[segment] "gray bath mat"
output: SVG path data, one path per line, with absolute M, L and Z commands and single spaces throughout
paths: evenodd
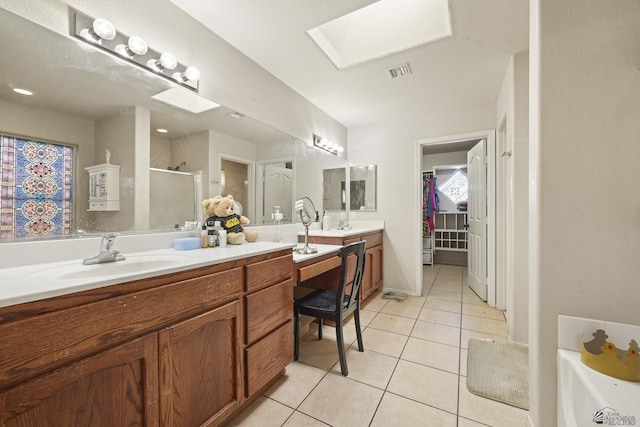
M 528 351 L 526 347 L 513 344 L 502 344 L 487 340 L 470 339 L 468 345 L 467 374 L 467 387 L 469 391 L 477 395 L 508 404 L 517 407 L 528 410 Z

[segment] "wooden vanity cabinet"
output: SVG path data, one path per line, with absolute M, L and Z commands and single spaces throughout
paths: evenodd
M 361 291 L 361 299 L 363 300 L 367 298 L 382 287 L 383 275 L 383 231 L 375 231 L 377 232 L 366 233 L 342 237 L 318 236 L 309 236 L 309 243 L 321 244 L 344 245 L 364 240 L 366 240 L 366 252 L 365 273 L 363 279 Z M 331 261 L 323 261 L 327 263 Z
M 80 425 L 103 426 L 136 425 L 155 426 L 216 426 L 225 422 L 254 394 L 275 380 L 292 358 L 292 257 L 290 249 L 267 254 L 92 290 L 0 309 L 0 407 L 0 426 L 57 426 Z M 263 278 L 260 289 L 248 293 L 251 266 L 257 264 L 274 269 L 276 284 Z
M 133 425 L 158 426 L 158 398 L 157 343 L 156 334 L 151 334 L 81 360 L 18 385 L 0 393 L 0 426 L 118 426 Z
M 293 283 L 292 279 L 293 269 L 293 258 L 291 253 L 285 256 L 246 265 L 246 291 L 245 295 L 246 327 L 244 340 L 246 368 L 245 372 L 246 388 L 246 397 L 250 398 L 272 381 L 293 359 Z
M 161 426 L 201 426 L 218 425 L 238 408 L 243 401 L 239 334 L 242 315 L 239 301 L 234 301 L 226 305 L 182 322 L 158 332 L 159 354 L 159 376 Z

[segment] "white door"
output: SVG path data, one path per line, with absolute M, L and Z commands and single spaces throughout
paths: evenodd
M 293 177 L 293 170 L 273 164 L 266 164 L 264 175 L 264 190 L 263 223 L 266 224 L 272 223 L 271 213 L 274 211 L 274 206 L 280 206 L 280 211 L 284 214 L 283 222 L 292 222 Z
M 467 152 L 468 175 L 468 284 L 483 301 L 487 301 L 487 192 L 486 140 L 483 139 Z

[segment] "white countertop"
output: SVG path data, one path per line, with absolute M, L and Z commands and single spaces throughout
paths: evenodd
M 294 249 L 293 256 L 294 263 L 296 263 L 304 261 L 332 253 L 336 253 L 343 246 L 339 245 L 315 244 L 309 244 L 310 247 L 317 249 L 317 253 L 311 254 L 297 254 Z M 300 248 L 304 247 L 304 243 L 299 243 L 296 248 Z
M 309 236 L 339 237 L 347 237 L 355 235 L 364 234 L 380 231 L 384 230 L 384 223 L 380 221 L 380 224 L 376 224 L 367 226 L 355 226 L 352 228 L 341 230 L 334 228 L 329 230 L 313 229 L 309 228 Z M 298 235 L 304 236 L 305 232 L 299 232 Z
M 253 243 L 245 243 L 241 245 L 230 245 L 225 248 L 201 249 L 179 251 L 172 248 L 130 253 L 123 253 L 127 260 L 109 263 L 90 265 L 83 265 L 81 259 L 69 261 L 36 264 L 18 267 L 0 269 L 0 307 L 8 306 L 102 287 L 205 266 L 263 254 L 279 250 L 293 248 L 295 244 L 257 241 Z

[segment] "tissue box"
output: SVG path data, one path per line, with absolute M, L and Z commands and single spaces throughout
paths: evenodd
M 185 238 L 178 238 L 174 239 L 173 243 L 174 249 L 179 250 L 183 250 L 200 249 L 200 242 L 201 242 L 200 238 L 194 237 L 187 237 Z

